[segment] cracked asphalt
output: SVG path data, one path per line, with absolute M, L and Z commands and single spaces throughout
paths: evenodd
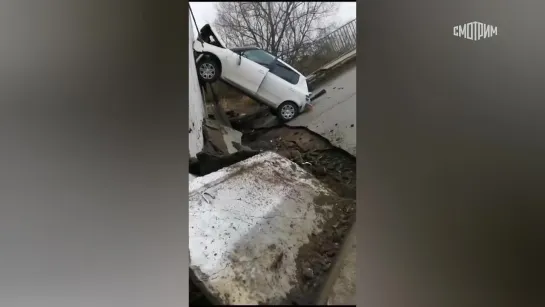
M 292 126 L 305 126 L 327 138 L 332 144 L 345 150 L 351 154 L 356 155 L 356 65 L 353 61 L 353 66 L 344 68 L 342 73 L 319 86 L 315 88 L 316 93 L 326 88 L 327 93 L 314 101 L 312 111 L 304 113 L 288 124 Z M 345 243 L 339 265 L 336 273 L 331 273 L 338 276 L 331 280 L 332 284 L 327 299 L 327 304 L 355 304 L 355 296 L 356 290 L 355 286 L 356 256 L 356 241 L 355 236 L 352 232 Z
M 313 91 L 317 93 L 324 88 L 328 92 L 314 101 L 312 110 L 304 113 L 288 124 L 292 126 L 304 126 L 320 134 L 329 140 L 332 144 L 345 150 L 351 154 L 356 155 L 356 69 L 355 61 L 352 66 L 346 67 L 342 73 L 319 86 Z

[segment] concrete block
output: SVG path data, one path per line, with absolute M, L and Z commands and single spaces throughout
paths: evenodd
M 301 276 L 311 279 L 319 273 L 305 266 L 310 259 L 301 256 L 310 245 L 321 246 L 323 238 L 321 232 L 336 219 L 333 208 L 343 201 L 331 191 L 295 163 L 275 153 L 266 152 L 189 182 L 189 233 L 190 269 L 196 283 L 212 298 L 215 304 L 226 305 L 284 304 L 288 297 L 315 297 L 315 288 L 308 288 L 308 284 L 316 284 L 318 280 L 305 283 Z
M 222 125 L 218 121 L 209 119 L 205 119 L 204 126 L 204 132 L 206 136 L 208 141 L 212 143 L 222 154 L 231 154 L 236 152 L 240 149 L 236 148 L 241 145 L 242 133 L 232 128 Z

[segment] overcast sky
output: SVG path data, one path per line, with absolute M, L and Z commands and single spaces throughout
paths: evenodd
M 204 24 L 213 22 L 215 18 L 216 14 L 215 6 L 216 2 L 189 2 L 197 23 L 199 27 L 202 27 Z M 338 21 L 341 24 L 349 21 L 356 18 L 356 2 L 339 2 Z M 193 25 L 196 34 L 195 26 Z

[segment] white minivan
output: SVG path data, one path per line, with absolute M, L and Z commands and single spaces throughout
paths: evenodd
M 192 44 L 195 52 L 197 70 L 200 81 L 210 83 L 220 79 L 236 88 L 255 100 L 270 107 L 278 118 L 285 122 L 292 120 L 302 111 L 310 100 L 310 96 L 305 76 L 283 61 L 267 52 L 256 47 L 240 47 L 227 49 L 224 43 L 214 30 L 211 25 L 207 24 L 200 31 L 200 37 Z

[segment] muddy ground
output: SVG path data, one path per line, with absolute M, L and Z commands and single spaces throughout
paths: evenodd
M 324 138 L 303 127 L 280 126 L 272 128 L 263 129 L 244 134 L 242 139 L 243 145 L 247 146 L 254 150 L 268 150 L 273 151 L 293 161 L 313 175 L 341 197 L 344 201 L 333 200 L 338 203 L 333 210 L 333 218 L 327 223 L 322 226 L 323 231 L 313 235 L 309 243 L 300 249 L 297 259 L 297 272 L 300 288 L 294 290 L 287 304 L 313 304 L 312 299 L 316 298 L 331 266 L 334 262 L 346 235 L 355 220 L 356 206 L 356 159 L 345 151 L 333 146 Z M 325 199 L 317 200 L 317 211 L 321 205 L 331 204 L 332 200 Z
M 242 144 L 254 150 L 274 151 L 298 164 L 317 178 L 342 197 L 356 199 L 356 158 L 343 150 L 334 146 L 326 139 L 319 135 L 303 127 L 291 127 L 283 125 L 284 126 L 256 130 L 244 134 L 242 138 Z
M 291 127 L 284 125 L 275 127 L 248 131 L 242 137 L 242 144 L 250 148 L 252 152 L 241 154 L 221 159 L 228 164 L 232 164 L 249 157 L 262 151 L 273 151 L 293 161 L 313 175 L 341 197 L 342 201 L 334 200 L 337 204 L 333 210 L 333 218 L 322 226 L 323 232 L 314 234 L 309 243 L 300 249 L 297 259 L 298 288 L 293 290 L 287 301 L 280 303 L 297 305 L 314 303 L 332 265 L 350 228 L 355 220 L 356 206 L 356 161 L 355 157 L 341 149 L 333 146 L 328 140 L 304 127 Z M 200 167 L 204 170 L 201 175 L 228 165 L 223 162 L 212 165 L 208 153 L 203 153 L 205 158 L 198 162 L 194 162 L 190 168 Z M 195 286 L 190 285 L 190 303 L 193 298 L 192 305 L 210 305 Z M 317 206 L 329 204 L 333 201 L 325 197 L 316 201 Z M 208 163 L 211 167 L 204 166 Z

